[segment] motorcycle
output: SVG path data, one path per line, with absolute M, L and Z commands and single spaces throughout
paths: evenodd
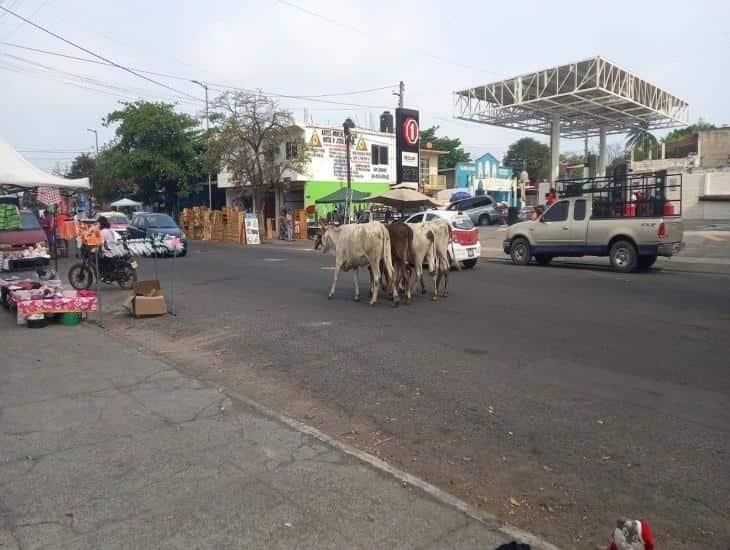
M 123 289 L 128 290 L 132 288 L 137 279 L 137 262 L 133 260 L 125 243 L 123 243 L 124 253 L 110 257 L 100 257 L 97 265 L 97 247 L 82 246 L 80 252 L 81 262 L 72 265 L 69 270 L 68 279 L 72 287 L 77 290 L 88 290 L 96 279 L 107 284 L 117 283 Z M 100 273 L 96 270 L 98 265 Z

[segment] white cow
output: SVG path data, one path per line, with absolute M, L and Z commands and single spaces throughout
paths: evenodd
M 433 300 L 437 300 L 436 273 L 434 243 L 434 236 L 433 231 L 422 223 L 410 224 L 413 231 L 413 240 L 410 253 L 409 262 L 415 267 L 416 280 L 420 285 L 422 295 L 426 293 L 423 277 L 423 267 L 424 263 L 428 265 L 428 270 L 432 277 L 434 282 L 434 287 Z
M 333 298 L 338 278 L 339 272 L 353 270 L 353 278 L 355 289 L 355 301 L 359 301 L 358 267 L 369 267 L 371 272 L 370 283 L 371 300 L 369 305 L 374 305 L 377 301 L 380 287 L 381 271 L 381 261 L 390 283 L 394 305 L 398 306 L 399 300 L 395 280 L 391 254 L 391 242 L 387 228 L 379 222 L 371 222 L 364 224 L 354 224 L 338 226 L 322 226 L 322 233 L 315 241 L 315 249 L 322 245 L 324 254 L 333 250 L 336 258 L 333 282 L 328 297 Z
M 437 295 L 441 279 L 444 278 L 444 284 L 441 296 L 448 297 L 448 280 L 451 264 L 448 253 L 449 244 L 452 237 L 452 231 L 450 223 L 442 218 L 437 218 L 432 220 L 423 222 L 423 226 L 428 230 L 432 231 L 434 236 L 434 245 L 433 249 L 435 268 L 437 272 L 435 287 Z M 459 269 L 459 262 L 454 262 L 457 269 Z
M 450 268 L 450 261 L 448 255 L 448 248 L 451 237 L 451 226 L 445 219 L 437 218 L 436 219 L 410 225 L 414 232 L 412 257 L 411 261 L 415 267 L 417 280 L 420 284 L 421 293 L 426 293 L 423 278 L 423 264 L 427 263 L 429 273 L 433 280 L 433 300 L 437 299 L 440 282 L 444 278 L 444 288 L 441 295 L 445 298 L 448 294 L 448 276 Z

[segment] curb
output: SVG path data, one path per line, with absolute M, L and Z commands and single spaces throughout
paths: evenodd
M 279 413 L 244 396 L 226 389 L 224 391 L 228 396 L 240 401 L 262 415 L 275 420 L 299 432 L 310 436 L 346 454 L 351 456 L 396 479 L 419 489 L 440 503 L 455 509 L 486 526 L 490 529 L 504 535 L 509 538 L 528 544 L 534 549 L 547 550 L 559 550 L 558 547 L 539 537 L 510 524 L 503 522 L 493 515 L 483 511 L 423 480 L 415 476 L 397 468 L 378 458 L 349 445 L 341 442 L 313 427 Z
M 353 446 L 343 443 L 315 428 L 271 409 L 243 395 L 223 387 L 223 393 L 249 407 L 261 415 L 276 421 L 298 432 L 309 436 L 372 467 L 381 472 L 418 489 L 440 503 L 456 510 L 481 523 L 491 530 L 507 537 L 529 545 L 536 550 L 560 550 L 560 548 L 533 534 L 500 520 L 494 515 L 481 510 L 427 482 Z M 152 356 L 157 360 L 170 366 L 180 372 L 176 365 L 166 356 L 142 346 L 137 342 L 133 342 L 138 353 L 144 353 Z M 88 329 L 99 331 L 116 341 L 132 342 L 122 335 L 112 334 L 109 330 L 95 325 L 87 324 Z M 211 385 L 209 381 L 200 379 L 204 384 Z M 182 371 L 182 376 L 193 377 Z M 140 346 L 143 351 L 139 351 Z

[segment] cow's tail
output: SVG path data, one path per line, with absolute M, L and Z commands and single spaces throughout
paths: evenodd
M 398 301 L 397 286 L 397 282 L 395 279 L 392 257 L 390 236 L 387 228 L 383 224 L 379 224 L 382 229 L 383 240 L 382 251 L 382 258 L 392 289 L 394 303 Z
M 426 233 L 427 238 L 430 242 L 429 247 L 430 247 L 429 262 L 429 272 L 434 274 L 438 266 L 438 259 L 435 238 L 434 234 L 432 230 L 428 230 Z

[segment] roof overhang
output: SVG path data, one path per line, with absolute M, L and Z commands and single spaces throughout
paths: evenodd
M 686 125 L 689 120 L 689 107 L 686 102 L 601 57 L 597 57 L 454 92 L 454 117 L 463 120 L 550 135 L 553 117 L 560 116 L 562 137 L 573 138 L 598 135 L 603 127 L 608 134 L 625 133 L 638 125 L 647 125 L 650 130 Z

